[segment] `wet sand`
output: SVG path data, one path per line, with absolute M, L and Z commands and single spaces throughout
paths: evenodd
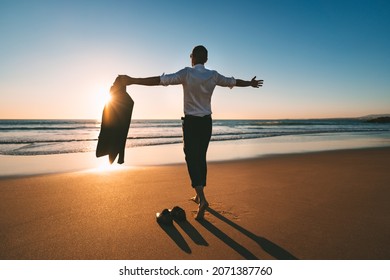
M 374 259 L 389 259 L 390 213 L 390 148 L 371 148 L 271 156 L 254 159 L 209 163 L 208 184 L 205 191 L 211 206 L 206 212 L 204 221 L 198 222 L 194 218 L 197 205 L 188 199 L 194 194 L 184 164 L 130 168 L 114 171 L 90 171 L 0 179 L 0 259 L 133 259 L 137 260 L 160 259 Z M 174 223 L 173 227 L 160 226 L 155 219 L 155 212 L 178 205 L 186 210 L 188 221 L 184 223 Z

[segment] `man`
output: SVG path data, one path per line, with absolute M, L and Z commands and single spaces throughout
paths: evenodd
M 165 86 L 182 84 L 184 93 L 184 104 L 183 133 L 185 158 L 188 170 L 191 180 L 191 184 L 197 195 L 192 199 L 199 204 L 196 219 L 203 219 L 206 208 L 209 206 L 204 193 L 204 188 L 206 185 L 207 165 L 206 160 L 206 155 L 212 132 L 211 103 L 211 97 L 215 87 L 218 86 L 234 88 L 234 86 L 241 87 L 250 87 L 258 88 L 263 85 L 263 80 L 256 80 L 256 77 L 249 81 L 226 77 L 213 70 L 206 69 L 204 65 L 208 59 L 208 50 L 203 46 L 196 46 L 190 55 L 192 67 L 187 67 L 175 73 L 166 75 L 143 78 L 135 78 L 120 74 L 119 79 L 122 85 L 130 85 L 135 84 L 139 85 L 152 86 L 161 85 Z

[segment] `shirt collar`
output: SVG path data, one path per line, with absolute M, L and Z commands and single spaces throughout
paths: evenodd
M 205 66 L 202 64 L 197 64 L 193 66 L 193 68 L 198 69 L 205 69 Z

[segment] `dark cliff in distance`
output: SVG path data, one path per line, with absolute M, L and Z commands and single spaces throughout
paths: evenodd
M 372 123 L 390 123 L 390 117 L 386 116 L 387 117 L 381 117 L 375 118 L 368 120 L 367 121 L 367 122 Z

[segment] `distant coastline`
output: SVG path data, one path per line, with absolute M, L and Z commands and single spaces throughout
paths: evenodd
M 379 117 L 368 120 L 367 122 L 372 123 L 390 123 L 390 117 L 389 117 L 383 116 L 385 117 Z

